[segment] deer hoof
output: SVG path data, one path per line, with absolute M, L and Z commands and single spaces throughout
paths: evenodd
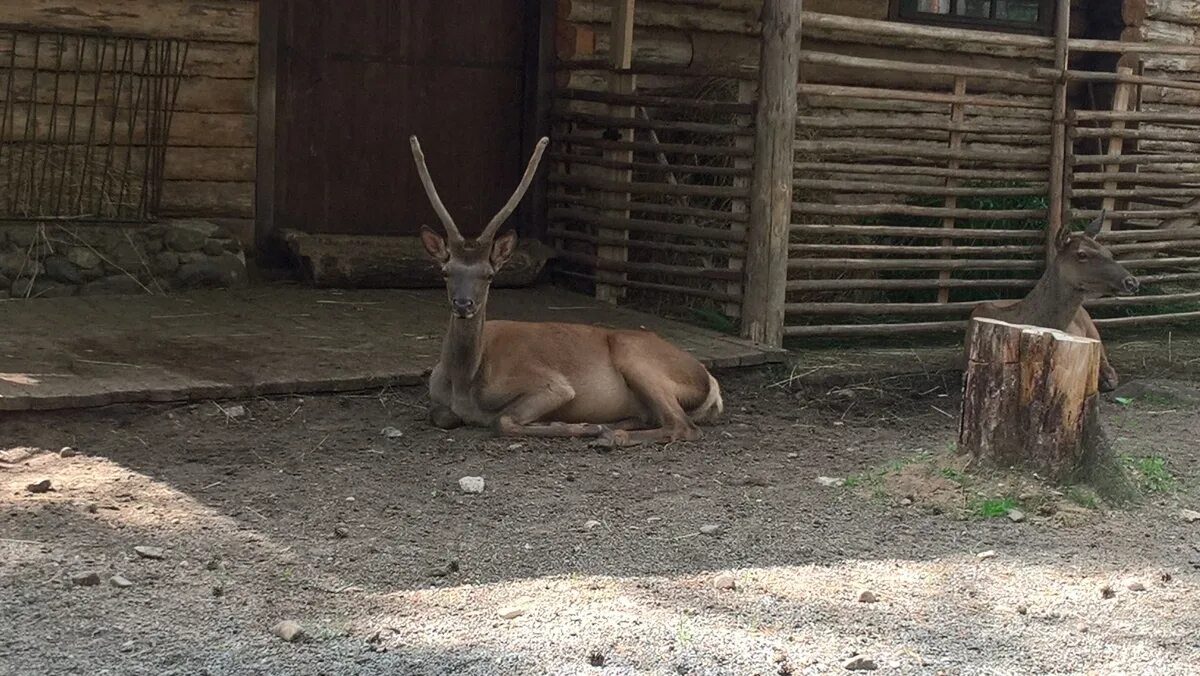
M 1100 370 L 1098 388 L 1102 392 L 1112 392 L 1119 386 L 1119 378 L 1115 370 L 1110 367 L 1109 368 Z
M 623 430 L 616 430 L 606 426 L 600 426 L 600 433 L 591 445 L 598 448 L 612 449 L 611 448 L 628 446 L 632 444 L 629 434 Z
M 439 428 L 448 430 L 457 428 L 462 426 L 463 422 L 449 407 L 437 406 L 430 409 L 429 414 L 429 419 L 430 423 Z

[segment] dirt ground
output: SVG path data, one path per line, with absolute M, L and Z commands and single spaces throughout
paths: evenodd
M 507 441 L 474 431 L 438 432 L 426 425 L 421 390 L 16 414 L 0 422 L 0 674 L 845 674 L 847 662 L 903 674 L 1200 673 L 1200 523 L 1187 523 L 1181 510 L 1200 509 L 1200 395 L 1186 369 L 1138 364 L 1135 340 L 1117 358 L 1133 388 L 1103 404 L 1107 433 L 1146 491 L 1134 504 L 1112 505 L 1070 488 L 1048 509 L 986 476 L 968 477 L 951 460 L 959 379 L 953 374 L 792 389 L 787 368 L 722 373 L 729 415 L 699 443 L 605 451 L 577 442 Z M 915 474 L 940 478 L 936 491 L 961 489 L 960 506 L 927 502 Z M 287 643 L 272 628 L 285 619 L 302 625 L 304 640 Z M 464 494 L 458 481 L 468 475 L 486 479 L 482 494 Z M 53 490 L 33 494 L 27 486 L 48 479 Z M 1027 512 L 1020 523 L 1007 517 L 1014 506 Z

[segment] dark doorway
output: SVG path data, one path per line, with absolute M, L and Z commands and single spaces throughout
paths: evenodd
M 278 39 L 273 180 L 273 227 L 340 235 L 415 236 L 421 225 L 438 223 L 414 170 L 407 137 L 417 133 L 443 200 L 465 233 L 477 232 L 520 180 L 524 133 L 528 119 L 527 62 L 537 39 L 536 4 L 523 0 L 277 0 Z

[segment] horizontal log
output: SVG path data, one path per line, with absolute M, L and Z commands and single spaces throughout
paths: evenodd
M 244 0 L 156 0 L 149 2 L 142 0 L 22 0 L 18 2 L 0 3 L 0 25 L 36 26 L 40 29 L 133 35 L 224 42 L 256 43 L 258 39 L 258 3 Z
M 1126 25 L 1140 25 L 1149 19 L 1167 22 L 1194 25 L 1200 25 L 1200 0 L 1122 0 L 1122 16 Z
M 550 228 L 546 231 L 549 236 L 567 240 L 584 242 L 596 245 L 626 247 L 632 249 L 638 249 L 656 251 L 662 251 L 709 256 L 713 255 L 718 256 L 738 257 L 744 254 L 744 246 L 732 247 L 721 247 L 694 245 L 630 238 L 597 236 L 582 232 L 560 228 Z
M 700 11 L 692 11 L 674 6 L 668 2 L 657 2 L 653 0 L 640 0 L 634 4 L 634 26 L 665 27 L 690 31 L 725 32 L 754 36 L 758 35 L 759 29 L 755 15 L 746 11 L 728 11 L 710 6 Z M 572 0 L 566 5 L 567 11 L 559 15 L 560 20 L 583 23 L 610 24 L 613 4 L 602 0 Z
M 1022 149 L 1012 149 L 1005 151 L 991 151 L 964 149 L 958 150 L 930 145 L 907 144 L 829 140 L 801 140 L 794 144 L 795 153 L 800 154 L 808 153 L 852 157 L 918 158 L 942 160 L 957 160 L 971 162 L 989 162 L 1009 164 L 1044 164 L 1048 158 L 1048 152 Z
M 615 217 L 576 209 L 552 208 L 548 212 L 548 217 L 551 223 L 562 221 L 575 222 L 597 226 L 615 230 L 625 230 L 686 237 L 702 240 L 740 242 L 744 242 L 744 233 L 733 231 L 643 219 Z
M 748 219 L 745 213 L 681 206 L 674 204 L 652 203 L 616 200 L 591 196 L 571 195 L 558 192 L 549 194 L 549 199 L 555 203 L 568 204 L 607 211 L 628 211 L 637 213 L 658 214 L 676 217 L 682 217 L 717 223 L 743 223 Z
M 1124 242 L 1142 242 L 1166 240 L 1179 240 L 1200 238 L 1200 227 L 1184 227 L 1167 230 L 1163 229 L 1129 230 L 1119 230 L 1102 232 L 1098 239 L 1103 243 Z
M 1179 323 L 1192 323 L 1195 319 L 1200 318 L 1200 311 L 1191 311 L 1189 312 L 1170 313 L 1113 318 L 1098 318 L 1093 320 L 1096 325 L 1101 328 L 1118 328 Z
M 903 259 L 899 258 L 879 259 L 844 258 L 789 258 L 788 263 L 788 270 L 792 272 L 801 272 L 813 270 L 1006 270 L 1039 270 L 1042 264 L 1036 260 L 975 259 L 966 260 L 944 259 Z
M 625 68 L 615 71 L 608 58 L 580 59 L 559 62 L 553 66 L 554 70 L 561 72 L 584 71 L 593 71 L 606 73 L 617 72 L 636 75 L 652 75 L 694 78 L 700 77 L 745 80 L 757 80 L 757 68 L 749 65 L 692 65 L 688 59 L 683 59 L 679 62 L 662 63 L 654 61 L 638 61 L 635 48 L 635 59 L 629 68 Z
M 941 303 L 935 302 L 920 303 L 894 302 L 863 303 L 855 302 L 795 302 L 785 304 L 785 315 L 851 315 L 862 316 L 967 315 L 978 305 L 987 301 L 962 301 Z M 1141 305 L 1153 305 L 1176 302 L 1189 302 L 1200 300 L 1200 291 L 1186 293 L 1104 298 L 1084 303 L 1087 308 L 1134 307 Z
M 187 181 L 165 181 L 163 185 L 161 215 L 179 217 L 227 217 L 248 218 L 254 216 L 254 183 Z
M 904 256 L 921 255 L 989 256 L 1019 254 L 1041 254 L 1044 248 L 1039 245 L 1013 245 L 961 246 L 947 245 L 925 246 L 901 244 L 880 244 L 872 245 L 833 243 L 804 244 L 790 244 L 788 248 L 790 254 L 813 254 L 826 253 L 900 255 Z M 1130 246 L 1145 246 L 1143 245 L 1126 245 Z
M 72 124 L 72 109 L 60 107 L 51 115 L 49 110 L 39 110 L 34 126 L 26 109 L 18 107 L 11 110 L 10 129 L 15 131 L 17 137 L 7 142 L 14 145 L 21 144 L 27 126 L 35 135 L 38 144 L 45 144 L 49 141 L 59 144 L 109 143 L 109 130 L 115 119 L 115 136 L 111 137 L 114 143 L 144 144 L 146 140 L 145 126 L 139 122 L 129 134 L 129 111 L 117 111 L 115 117 L 112 110 L 107 108 L 89 109 L 86 115 L 77 110 Z M 257 131 L 256 115 L 183 112 L 172 113 L 169 141 L 172 146 L 254 147 Z M 95 131 L 94 138 L 88 139 L 93 127 Z M 141 112 L 137 119 L 144 120 L 145 115 Z M 94 122 L 90 113 L 95 110 Z
M 1200 125 L 1200 113 L 1192 112 L 1118 111 L 1096 111 L 1078 110 L 1071 113 L 1072 119 L 1083 121 L 1117 121 L 1195 124 Z
M 728 156 L 749 157 L 753 155 L 752 149 L 729 146 L 715 146 L 684 144 L 612 141 L 595 137 L 576 134 L 556 134 L 552 133 L 551 138 L 557 144 L 573 144 L 607 150 L 620 150 L 653 153 L 668 153 L 689 154 L 711 156 Z
M 545 155 L 549 159 L 567 164 L 577 164 L 607 168 L 622 169 L 628 169 L 640 172 L 657 173 L 672 173 L 678 176 L 690 174 L 712 176 L 748 176 L 750 172 L 746 168 L 681 164 L 673 163 L 666 165 L 655 162 L 627 162 L 607 159 L 602 157 L 560 152 L 549 152 Z
M 1136 40 L 1168 46 L 1191 46 L 1200 44 L 1200 27 L 1171 22 L 1160 21 L 1148 19 L 1139 24 L 1127 26 L 1121 33 L 1121 40 Z
M 1135 199 L 1141 197 L 1166 197 L 1189 196 L 1200 196 L 1200 187 L 1193 188 L 1155 188 L 1133 189 L 1070 189 L 1070 195 L 1074 197 L 1107 197 L 1127 199 Z
M 1080 82 L 1099 82 L 1126 83 L 1144 86 L 1156 86 L 1174 89 L 1200 91 L 1200 82 L 1191 82 L 1175 78 L 1167 78 L 1100 71 L 1090 71 L 1068 70 L 1067 75 L 1068 79 Z M 1037 73 L 1045 77 L 1052 77 L 1056 71 L 1045 69 L 1038 69 Z
M 784 326 L 784 338 L 841 336 L 848 337 L 906 335 L 912 334 L 957 332 L 965 329 L 967 322 L 963 320 L 911 323 L 818 325 L 806 326 Z
M 868 175 L 886 177 L 901 175 L 947 177 L 966 179 L 1005 181 L 1047 181 L 1049 171 L 1041 170 L 983 169 L 951 169 L 947 167 L 876 164 L 860 164 L 829 162 L 798 161 L 794 165 L 794 169 L 799 172 L 820 172 Z
M 96 104 L 110 108 L 115 104 L 118 109 L 145 108 L 151 87 L 157 87 L 160 80 L 142 77 L 132 80 L 127 76 L 66 73 L 35 73 L 29 70 L 13 70 L 10 85 L 8 75 L 0 79 L 0 107 L 9 99 L 18 105 L 35 100 L 48 108 L 55 103 L 59 106 L 80 105 L 80 114 L 86 114 L 86 107 Z M 229 113 L 254 113 L 257 101 L 257 91 L 254 79 L 232 79 L 195 76 L 180 78 L 173 106 L 175 111 Z M 112 90 L 117 81 L 133 84 L 116 96 Z M 169 90 L 163 88 L 163 96 L 168 95 Z
M 702 289 L 678 285 L 674 285 L 621 278 L 611 278 L 605 277 L 601 279 L 595 275 L 586 274 L 557 268 L 556 273 L 571 278 L 580 279 L 619 287 L 650 290 L 709 299 L 724 302 L 740 302 L 740 296 L 710 289 Z
M 1134 218 L 1153 219 L 1160 219 L 1175 218 L 1187 216 L 1200 216 L 1200 204 L 1189 208 L 1146 210 L 1111 210 L 1104 212 L 1107 218 L 1117 220 Z M 1087 219 L 1095 218 L 1101 214 L 1101 210 L 1087 209 L 1073 209 L 1069 211 L 1072 218 Z
M 1109 127 L 1090 128 L 1086 127 L 1073 127 L 1071 131 L 1071 137 L 1080 139 L 1093 138 L 1109 138 L 1116 137 L 1140 140 L 1171 140 L 1194 141 L 1200 138 L 1200 129 L 1182 129 L 1174 130 L 1160 129 L 1152 130 L 1131 128 Z
M 798 202 L 792 204 L 794 213 L 839 216 L 868 216 L 901 215 L 944 218 L 990 219 L 994 220 L 1046 218 L 1047 209 L 984 209 L 928 207 L 905 204 L 872 204 L 856 205 Z M 1119 212 L 1109 212 L 1110 215 Z
M 907 146 L 945 148 L 947 136 L 946 131 L 915 128 L 907 128 L 897 119 L 897 126 L 890 128 L 862 129 L 848 128 L 832 128 L 823 130 L 818 136 L 821 141 L 832 141 L 852 139 L 862 143 L 872 142 L 889 144 L 894 147 L 897 143 Z M 963 134 L 961 143 L 970 149 L 977 151 L 996 150 L 1017 150 L 1045 152 L 1048 156 L 1051 136 L 1049 133 L 1037 133 L 973 132 Z
M 1116 41 L 1110 40 L 1082 39 L 1069 39 L 1069 50 L 1076 53 L 1089 52 L 1105 52 L 1117 54 L 1142 54 L 1165 55 L 1200 56 L 1200 47 L 1195 46 L 1142 41 L 1138 36 L 1130 36 L 1137 39 Z
M 790 233 L 795 236 L 830 236 L 834 237 L 853 236 L 913 237 L 918 238 L 1000 240 L 1041 241 L 1045 234 L 1039 230 L 1005 230 L 928 227 L 858 225 L 833 225 L 791 224 Z
M 966 288 L 975 289 L 1023 289 L 1032 288 L 1036 283 L 1036 279 L 985 279 L 975 280 L 933 277 L 922 279 L 890 279 L 856 278 L 789 280 L 786 285 L 787 291 L 792 292 L 858 290 L 905 290 Z
M 1036 58 L 1048 60 L 1053 59 L 1053 40 L 1044 37 L 954 28 L 946 28 L 807 12 L 803 12 L 802 35 L 805 40 L 813 39 L 908 48 L 985 54 L 1018 58 Z
M 1018 120 L 993 120 L 974 122 L 956 123 L 944 115 L 910 114 L 832 114 L 830 115 L 803 115 L 797 117 L 797 128 L 802 129 L 844 129 L 848 130 L 869 129 L 920 129 L 951 132 L 998 134 L 1006 133 L 1021 134 L 1026 133 L 1049 132 L 1049 123 Z
M 1187 185 L 1200 184 L 1200 174 L 1178 174 L 1155 172 L 1133 172 L 1112 171 L 1108 172 L 1075 172 L 1071 175 L 1076 183 L 1104 182 L 1114 182 L 1124 184 L 1151 185 Z
M 908 115 L 934 115 L 947 116 L 946 102 L 932 102 L 889 99 L 859 98 L 840 96 L 808 95 L 800 100 L 800 111 L 805 114 L 820 110 L 842 113 L 860 113 L 864 112 L 890 114 L 898 117 Z M 1038 123 L 1045 126 L 1051 121 L 1044 105 L 1039 108 L 1002 108 L 988 107 L 968 108 L 964 111 L 966 119 L 984 122 L 992 121 L 1003 122 L 1015 121 L 1027 123 Z
M 586 176 L 552 173 L 547 177 L 550 183 L 559 185 L 588 188 L 613 193 L 628 193 L 646 195 L 666 195 L 712 197 L 728 199 L 746 197 L 748 191 L 747 187 L 734 187 L 686 184 L 682 183 L 658 183 L 611 181 Z
M 658 274 L 682 278 L 732 281 L 741 280 L 741 271 L 734 270 L 653 263 L 632 262 L 606 258 L 565 250 L 558 250 L 558 259 L 565 261 L 590 266 L 594 269 L 633 273 Z
M 1036 184 L 1014 187 L 992 187 L 988 186 L 970 187 L 956 187 L 921 185 L 909 183 L 890 183 L 870 181 L 804 179 L 793 181 L 794 188 L 798 190 L 825 190 L 833 192 L 876 193 L 900 193 L 912 195 L 953 196 L 1010 196 L 1046 194 L 1047 188 L 1046 184 Z
M 646 94 L 622 94 L 569 88 L 555 90 L 555 96 L 562 99 L 622 105 L 639 106 L 680 110 L 701 110 L 718 113 L 743 114 L 752 114 L 754 110 L 753 104 L 696 99 L 670 96 L 662 96 Z
M 595 129 L 649 129 L 657 131 L 675 131 L 722 136 L 750 136 L 754 134 L 753 128 L 738 126 L 663 119 L 647 119 L 588 114 L 557 109 L 553 111 L 554 120 L 559 121 L 581 123 Z
M 1047 77 L 1040 72 L 1036 74 L 1007 70 L 974 67 L 951 64 L 935 64 L 898 60 L 870 58 L 807 50 L 801 53 L 801 64 L 855 68 L 878 71 L 959 77 L 988 80 L 1004 80 L 1025 83 L 1052 83 L 1055 77 Z
M 35 35 L 31 33 L 16 33 L 15 57 L 13 40 L 0 37 L 0 64 L 14 69 L 31 69 L 35 66 L 44 71 L 83 72 L 106 72 L 113 69 L 113 47 L 107 47 L 101 52 L 96 43 L 76 35 Z M 184 73 L 188 76 L 201 76 L 238 79 L 254 79 L 257 74 L 257 46 L 253 44 L 227 43 L 192 40 L 188 44 Z M 119 67 L 121 59 L 119 54 L 116 62 Z
M 239 182 L 253 183 L 256 179 L 256 150 L 252 148 L 171 147 L 166 148 L 164 176 L 167 180 Z
M 944 93 L 896 89 L 873 88 L 822 84 L 800 83 L 798 87 L 798 93 L 803 96 L 811 95 L 849 98 L 878 99 L 953 104 L 984 107 L 1030 109 L 1030 116 L 1049 119 L 1048 102 L 1040 98 L 1003 98 L 973 95 L 958 96 Z

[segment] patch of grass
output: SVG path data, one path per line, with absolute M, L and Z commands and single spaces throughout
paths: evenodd
M 939 470 L 939 472 L 942 476 L 962 486 L 966 481 L 966 476 L 958 469 L 951 467 L 944 467 Z
M 692 634 L 690 626 L 686 618 L 680 618 L 676 628 L 676 643 L 680 645 L 686 645 L 692 641 Z
M 1122 455 L 1122 462 L 1126 469 L 1132 474 L 1139 488 L 1146 493 L 1161 493 L 1168 492 L 1174 489 L 1177 480 L 1167 467 L 1165 458 L 1159 455 L 1137 456 Z
M 863 485 L 869 480 L 869 476 L 865 474 L 858 474 L 847 477 L 843 485 L 848 488 L 855 488 Z
M 990 497 L 979 501 L 973 507 L 972 512 L 976 517 L 984 519 L 998 518 L 1006 515 L 1009 510 L 1017 507 L 1017 501 L 1013 496 Z
M 1081 507 L 1092 510 L 1097 509 L 1099 504 L 1099 500 L 1094 490 L 1088 487 L 1076 485 L 1068 487 L 1065 493 L 1066 499 L 1075 504 Z

